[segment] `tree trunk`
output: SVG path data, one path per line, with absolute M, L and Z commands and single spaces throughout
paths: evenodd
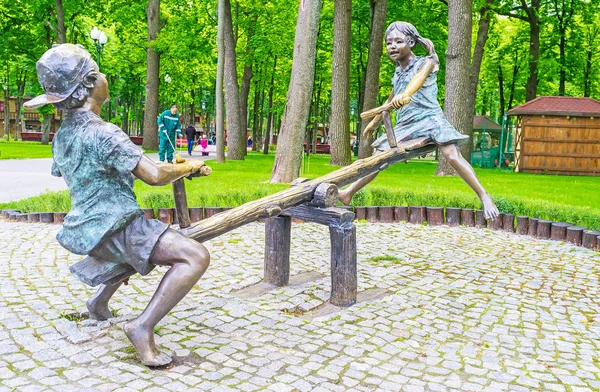
M 332 62 L 332 103 L 330 136 L 331 134 L 331 150 L 330 165 L 344 166 L 351 163 L 350 128 L 350 112 L 349 108 L 350 98 L 350 62 L 351 40 L 351 26 L 352 4 L 351 0 L 334 0 L 334 32 Z
M 378 106 L 379 84 L 379 78 L 383 45 L 383 36 L 385 29 L 388 0 L 377 0 L 373 8 L 373 13 L 369 47 L 369 53 L 364 83 L 365 87 L 363 102 L 361 112 L 371 109 Z M 362 159 L 372 155 L 373 151 L 371 144 L 373 141 L 373 137 L 363 137 L 362 134 L 369 121 L 361 121 L 361 130 L 356 132 L 359 139 L 359 152 L 358 157 Z
M 505 103 L 504 84 L 503 71 L 501 66 L 502 65 L 498 64 L 498 74 L 499 92 L 499 96 L 501 113 L 504 113 L 505 107 Z
M 41 145 L 45 145 L 49 144 L 49 138 L 51 131 L 54 114 L 44 114 L 43 116 L 42 127 L 42 134 Z
M 445 88 L 446 94 L 444 112 L 449 122 L 460 132 L 467 135 L 472 134 L 473 109 L 470 105 L 470 96 L 472 92 L 472 86 L 470 76 L 470 62 L 472 27 L 472 21 L 471 2 L 467 0 L 448 0 L 448 46 L 446 52 L 446 84 Z M 455 175 L 455 171 L 444 158 L 441 153 L 436 175 L 440 176 Z
M 288 183 L 294 180 L 298 175 L 302 158 L 303 141 L 309 113 L 312 94 L 315 66 L 316 46 L 319 15 L 321 6 L 321 0 L 306 0 L 300 3 L 297 21 L 294 48 L 294 54 L 290 82 L 287 97 L 287 103 L 284 111 L 282 123 L 278 137 L 278 146 L 274 165 L 271 176 L 271 183 Z
M 8 84 L 5 84 L 4 91 L 4 125 L 3 129 L 4 131 L 4 135 L 8 138 L 6 139 L 10 139 L 10 116 L 9 97 L 9 93 Z
M 217 36 L 218 56 L 216 82 L 215 103 L 215 115 L 216 137 L 217 162 L 224 163 L 225 161 L 224 119 L 223 90 L 223 82 L 225 58 L 224 31 L 224 26 L 225 0 L 218 0 L 218 31 Z
M 565 88 L 566 80 L 566 62 L 565 47 L 566 43 L 565 38 L 566 31 L 560 31 L 561 37 L 560 35 L 559 48 L 559 60 L 560 64 L 559 79 L 559 89 L 558 96 L 564 96 L 566 91 L 566 86 Z
M 276 71 L 277 60 L 277 56 L 275 56 L 274 61 L 273 69 L 271 77 L 269 90 L 268 97 L 269 95 L 268 102 L 268 115 L 267 126 L 265 132 L 265 141 L 263 151 L 264 154 L 268 154 L 271 136 L 271 130 L 273 122 L 273 115 L 272 111 L 273 101 L 274 83 L 274 79 Z
M 527 11 L 530 28 L 529 68 L 529 74 L 526 87 L 526 101 L 534 100 L 537 96 L 538 74 L 538 63 L 540 51 L 540 23 L 538 14 L 541 0 L 532 0 L 531 5 Z
M 17 140 L 21 137 L 22 129 L 25 129 L 25 125 L 23 120 L 21 111 L 23 106 L 23 100 L 24 92 L 26 81 L 26 77 L 24 73 L 17 79 L 17 101 L 15 115 L 15 128 L 14 139 Z
M 513 106 L 513 102 L 517 77 L 519 69 L 518 60 L 518 56 L 515 56 L 515 60 L 513 68 L 513 72 L 510 92 L 508 105 L 507 110 L 510 110 Z
M 589 49 L 586 49 L 586 61 L 584 71 L 584 97 L 590 97 L 590 90 L 591 82 L 590 78 L 592 67 L 592 63 L 593 53 L 591 48 L 587 48 Z
M 240 105 L 239 87 L 237 75 L 236 55 L 231 12 L 231 5 L 230 0 L 224 0 L 224 27 L 223 34 L 225 46 L 224 80 L 225 88 L 225 97 L 227 128 L 228 159 L 233 160 L 244 160 L 246 152 L 246 130 L 242 128 Z
M 62 44 L 66 43 L 66 32 L 64 22 L 64 12 L 63 7 L 62 0 L 55 0 L 56 9 L 57 23 L 57 27 L 56 34 L 57 32 L 56 40 L 58 44 Z
M 242 79 L 242 85 L 240 99 L 241 127 L 246 133 L 248 126 L 248 102 L 251 83 L 253 75 L 253 55 L 250 41 L 254 32 L 254 26 L 256 19 L 254 18 L 249 21 L 249 25 L 247 33 L 246 54 L 245 64 Z M 254 145 L 254 136 L 253 138 L 253 147 Z
M 257 142 L 256 142 L 258 138 L 262 136 L 261 134 L 259 137 L 258 126 L 258 109 L 260 94 L 259 85 L 255 80 L 254 87 L 253 113 L 252 130 L 252 136 L 253 140 L 252 151 L 259 151 L 259 147 Z
M 145 93 L 144 121 L 143 130 L 143 149 L 158 149 L 158 127 L 157 122 L 159 107 L 158 96 L 159 98 L 159 78 L 160 54 L 148 45 L 147 50 L 147 63 Z M 160 28 L 160 0 L 148 0 L 148 5 L 146 9 L 148 32 L 148 43 L 155 41 L 158 35 Z

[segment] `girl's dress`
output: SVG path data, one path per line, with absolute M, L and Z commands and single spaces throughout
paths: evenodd
M 426 79 L 422 87 L 410 97 L 412 102 L 396 110 L 396 123 L 394 130 L 397 142 L 424 137 L 428 137 L 439 146 L 454 144 L 460 145 L 466 143 L 469 137 L 460 133 L 447 121 L 437 100 L 438 89 L 437 84 L 437 72 L 432 72 Z M 392 80 L 394 95 L 402 93 L 408 84 L 429 57 L 415 56 L 409 62 L 405 69 L 398 65 Z M 375 141 L 371 146 L 380 151 L 389 149 L 389 143 L 385 134 Z

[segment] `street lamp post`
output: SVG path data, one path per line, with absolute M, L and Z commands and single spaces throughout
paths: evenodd
M 97 60 L 98 68 L 100 68 L 101 53 L 107 41 L 107 37 L 105 33 L 101 30 L 100 30 L 95 26 L 94 26 L 90 33 L 91 38 L 93 39 L 94 43 L 97 53 Z

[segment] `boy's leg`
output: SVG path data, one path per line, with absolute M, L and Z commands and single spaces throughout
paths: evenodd
M 439 149 L 443 154 L 448 162 L 457 172 L 462 179 L 470 186 L 480 199 L 482 203 L 485 218 L 493 220 L 499 216 L 499 212 L 492 199 L 480 183 L 472 167 L 461 155 L 459 148 L 455 143 L 450 145 L 440 146 Z
M 125 324 L 124 331 L 136 350 L 143 364 L 149 366 L 162 366 L 171 362 L 171 357 L 159 351 L 154 340 L 154 328 L 159 321 L 177 305 L 196 283 L 208 267 L 210 259 L 209 253 L 203 245 L 169 229 L 160 238 L 154 249 L 150 262 L 154 265 L 171 266 L 161 281 L 149 304 L 139 317 Z
M 89 313 L 89 318 L 96 320 L 103 321 L 108 319 L 114 317 L 108 306 L 108 302 L 114 294 L 122 284 L 122 282 L 112 285 L 108 286 L 103 284 L 93 296 L 87 301 L 86 305 L 88 309 Z

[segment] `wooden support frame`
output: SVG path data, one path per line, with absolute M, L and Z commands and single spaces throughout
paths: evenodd
M 291 227 L 292 217 L 328 226 L 330 231 L 331 253 L 331 287 L 330 304 L 342 307 L 347 307 L 356 303 L 357 293 L 357 276 L 356 226 L 352 223 L 355 214 L 345 209 L 333 207 L 329 208 L 319 208 L 307 205 L 285 209 L 279 216 L 267 219 L 265 229 L 266 234 L 264 264 L 264 282 L 280 287 L 289 284 L 291 233 Z

